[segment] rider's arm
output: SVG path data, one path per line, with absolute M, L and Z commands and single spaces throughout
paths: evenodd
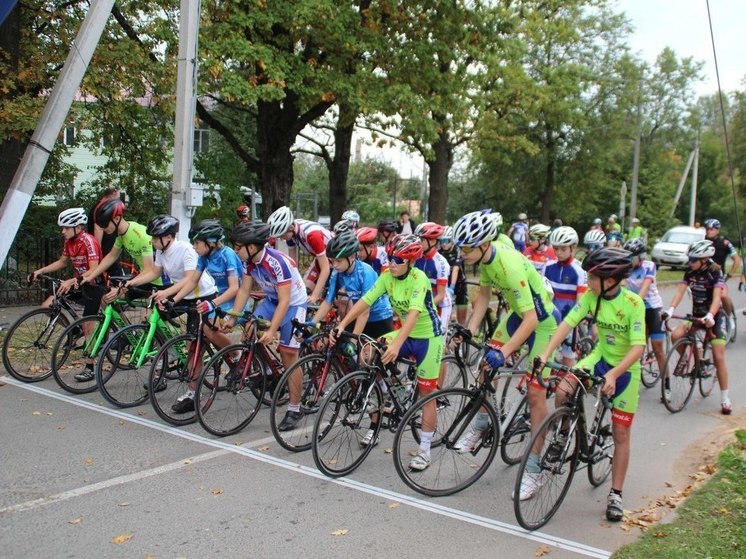
M 324 320 L 332 306 L 333 305 L 326 300 L 323 300 L 320 304 L 316 312 L 313 317 L 313 322 L 320 322 Z
M 215 307 L 217 307 L 226 302 L 236 299 L 240 288 L 238 276 L 232 275 L 227 277 L 228 287 L 223 293 L 218 295 L 212 302 Z M 244 304 L 248 298 L 248 292 L 243 302 Z M 234 304 L 234 309 L 235 311 L 236 304 Z M 243 307 L 240 307 L 241 310 Z
M 142 272 L 127 282 L 126 286 L 136 286 L 145 284 L 153 281 L 160 277 L 162 273 L 162 267 L 158 266 L 154 264 L 151 268 Z
M 680 283 L 677 290 L 671 302 L 670 309 L 671 310 L 675 309 L 681 301 L 686 291 L 687 287 L 687 283 Z
M 173 294 L 173 301 L 177 302 L 181 300 L 194 290 L 198 284 L 203 272 L 198 269 L 196 269 L 187 273 L 183 279 L 175 285 L 168 288 L 161 293 L 164 297 L 168 297 Z
M 354 320 L 359 316 L 365 312 L 369 312 L 370 306 L 363 299 L 359 299 L 348 312 L 339 324 L 336 331 L 341 331 Z
M 322 293 L 330 274 L 330 267 L 328 258 L 325 254 L 321 254 L 314 257 L 319 267 L 319 275 L 315 283 L 314 289 L 308 299 L 315 302 L 320 299 Z
M 290 307 L 291 291 L 292 283 L 288 281 L 277 285 L 277 289 L 278 303 L 274 313 L 270 322 L 270 325 L 266 333 L 269 336 L 274 337 L 274 335 L 279 329 Z
M 358 334 L 362 333 L 368 321 L 370 313 L 370 307 L 366 308 L 357 318 L 354 325 L 353 329 L 353 333 Z
M 732 260 L 733 260 L 729 276 L 736 277 L 740 276 L 742 267 L 742 260 L 740 255 L 736 251 L 732 256 Z
M 241 284 L 235 295 L 232 312 L 237 313 L 242 312 L 249 297 L 253 284 L 253 277 L 244 273 Z
M 546 363 L 555 350 L 556 350 L 569 335 L 573 328 L 573 327 L 564 320 L 558 325 L 557 329 L 550 339 L 547 346 L 544 351 L 540 356 L 541 363 Z
M 433 302 L 436 307 L 444 300 L 446 292 L 446 286 L 443 282 L 443 284 L 437 284 Z
M 723 288 L 717 287 L 713 289 L 713 293 L 712 302 L 708 312 L 712 316 L 714 317 L 720 309 L 722 304 L 722 300 Z
M 644 280 L 638 293 L 639 297 L 644 300 L 647 293 L 649 289 L 653 282 L 653 278 L 651 277 L 646 277 Z
M 44 274 L 61 270 L 66 268 L 69 261 L 68 257 L 62 254 L 59 259 L 55 261 L 48 265 L 38 269 L 34 273 L 35 275 Z

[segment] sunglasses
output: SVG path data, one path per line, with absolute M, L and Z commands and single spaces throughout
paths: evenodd
M 459 251 L 464 254 L 469 254 L 476 250 L 476 247 L 461 246 L 460 248 L 459 246 Z
M 400 257 L 396 256 L 391 256 L 389 259 L 390 263 L 397 264 L 395 265 L 400 265 L 405 264 L 406 260 Z
M 698 257 L 694 257 L 690 256 L 688 259 L 690 264 L 691 263 L 697 262 L 701 260 L 703 260 L 702 259 Z

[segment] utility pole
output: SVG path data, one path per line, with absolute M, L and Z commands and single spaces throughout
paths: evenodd
M 634 149 L 633 158 L 633 164 L 631 190 L 630 211 L 630 221 L 636 217 L 639 173 L 640 148 L 641 140 L 641 105 L 642 105 L 640 96 L 641 82 L 638 91 L 637 118 L 637 122 Z
M 692 171 L 692 186 L 690 200 L 690 204 L 689 225 L 693 226 L 695 222 L 696 204 L 697 193 L 698 173 L 699 145 L 699 133 L 698 131 L 695 143 L 694 154 L 694 165 Z

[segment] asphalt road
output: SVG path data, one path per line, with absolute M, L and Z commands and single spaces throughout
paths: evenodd
M 161 422 L 148 404 L 129 410 L 112 409 L 97 393 L 79 397 L 62 392 L 52 380 L 26 386 L 4 376 L 0 390 L 0 444 L 3 474 L 0 480 L 0 557 L 256 557 L 358 557 L 404 555 L 408 557 L 605 557 L 641 532 L 627 523 L 611 525 L 603 517 L 608 484 L 593 490 L 582 471 L 576 478 L 561 509 L 544 529 L 530 534 L 516 525 L 510 495 L 517 471 L 496 459 L 489 471 L 474 486 L 456 495 L 440 499 L 426 498 L 408 489 L 397 477 L 389 453 L 394 435 L 387 433 L 362 466 L 348 479 L 328 480 L 315 469 L 310 453 L 294 454 L 279 448 L 270 433 L 268 413 L 264 411 L 240 434 L 220 440 L 205 433 L 198 424 L 176 429 Z M 737 340 L 728 350 L 734 416 L 720 416 L 718 388 L 704 401 L 696 393 L 685 412 L 671 416 L 659 402 L 659 389 L 644 390 L 633 430 L 632 458 L 624 494 L 624 509 L 641 511 L 657 500 L 675 496 L 697 477 L 700 466 L 710 463 L 726 436 L 738 427 L 746 428 L 746 387 L 740 365 L 746 358 L 745 316 Z M 746 295 L 736 292 L 733 280 L 730 287 L 739 308 L 746 306 Z M 0 322 L 6 321 L 13 312 L 8 309 L 0 310 Z

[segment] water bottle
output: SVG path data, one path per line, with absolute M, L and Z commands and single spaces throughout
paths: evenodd
M 393 387 L 394 394 L 398 402 L 402 405 L 406 403 L 409 397 L 409 386 L 402 384 L 400 384 Z

